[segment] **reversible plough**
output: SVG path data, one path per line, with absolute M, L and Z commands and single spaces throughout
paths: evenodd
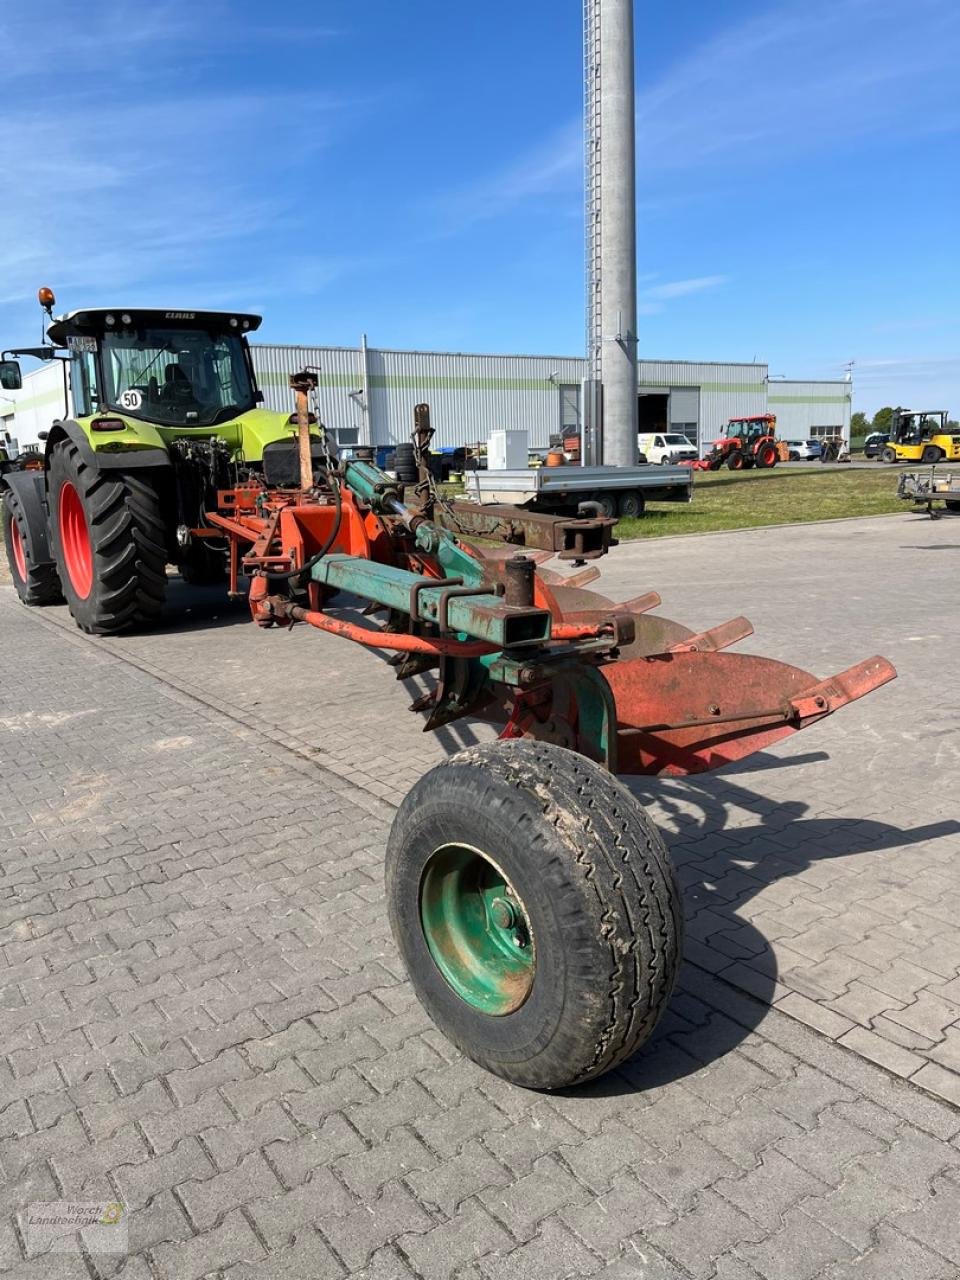
M 563 576 L 542 566 L 552 554 L 582 564 L 607 552 L 613 523 L 586 512 L 577 520 L 521 512 L 473 513 L 469 528 L 497 545 L 472 544 L 457 533 L 461 516 L 431 483 L 425 460 L 430 431 L 426 406 L 418 406 L 415 431 L 421 478 L 410 502 L 397 482 L 370 461 L 324 458 L 316 473 L 305 449 L 298 488 L 272 489 L 253 481 L 221 493 L 208 530 L 229 538 L 231 590 L 238 593 L 240 572 L 250 578 L 249 603 L 255 623 L 266 628 L 300 623 L 390 654 L 399 680 L 434 672 L 433 687 L 413 702 L 431 730 L 468 715 L 499 725 L 498 742 L 466 750 L 426 775 L 405 799 L 394 823 L 388 850 L 388 901 L 395 934 L 420 998 L 443 1030 L 473 1058 L 505 1077 L 535 1087 L 557 1087 L 597 1076 L 634 1051 L 651 1032 L 671 990 L 680 954 L 682 911 L 666 852 L 654 825 L 613 774 L 693 774 L 736 761 L 807 727 L 896 676 L 890 662 L 875 656 L 825 680 L 772 659 L 726 652 L 753 631 L 741 616 L 699 633 L 658 615 L 655 591 L 616 604 L 586 587 L 600 572 L 591 566 Z M 306 438 L 309 374 L 293 380 L 302 440 Z
M 292 415 L 263 408 L 248 342 L 261 317 L 217 312 L 84 309 L 53 318 L 54 294 L 44 286 L 37 297 L 51 321 L 42 346 L 0 353 L 0 380 L 6 390 L 22 385 L 16 354 L 63 362 L 65 411 L 44 434 L 43 465 L 0 474 L 3 533 L 14 588 L 29 607 L 65 601 L 78 626 L 90 634 L 111 635 L 160 620 L 171 562 L 188 582 L 222 582 L 226 568 L 231 594 L 247 597 L 256 624 L 277 629 L 300 622 L 388 654 L 399 678 L 428 677 L 413 704 L 430 730 L 468 716 L 497 725 L 498 739 L 460 752 L 424 776 L 403 800 L 390 831 L 386 861 L 387 900 L 393 932 L 419 997 L 438 1026 L 473 1059 L 516 1084 L 551 1089 L 593 1078 L 625 1059 L 649 1037 L 669 997 L 681 955 L 682 904 L 663 842 L 654 824 L 615 774 L 692 774 L 733 762 L 803 729 L 895 676 L 889 662 L 873 657 L 826 681 L 774 660 L 727 652 L 753 629 L 739 616 L 699 633 L 660 616 L 654 591 L 617 603 L 589 589 L 616 525 L 585 503 L 577 519 L 457 501 L 438 493 L 429 469 L 430 424 L 426 405 L 415 410 L 414 437 L 420 481 L 408 491 L 367 459 L 339 460 L 309 403 L 318 379 L 306 372 L 291 379 L 297 409 Z M 552 556 L 574 563 L 564 576 L 542 566 Z

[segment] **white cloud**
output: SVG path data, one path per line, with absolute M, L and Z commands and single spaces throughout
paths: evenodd
M 479 222 L 504 215 L 529 202 L 564 193 L 572 195 L 578 191 L 582 180 L 582 133 L 580 120 L 565 124 L 543 143 L 522 154 L 510 165 L 431 201 L 431 207 L 439 219 L 440 231 L 445 234 L 458 233 Z
M 960 7 L 950 0 L 791 0 L 730 28 L 701 45 L 651 84 L 638 80 L 637 125 L 640 181 L 666 170 L 685 170 L 744 162 L 747 182 L 760 164 L 788 160 L 798 152 L 845 148 L 868 136 L 903 137 L 960 129 L 960 106 L 954 88 L 960 28 Z
M 946 408 L 953 418 L 960 418 L 960 353 L 921 353 L 912 354 L 880 355 L 857 358 L 853 365 L 854 408 L 871 415 L 882 405 L 912 404 L 920 408 Z M 823 376 L 834 378 L 842 376 L 847 364 L 839 361 L 822 367 Z
M 705 276 L 667 282 L 650 287 L 644 291 L 647 297 L 664 300 L 682 297 L 718 287 L 729 282 L 730 277 L 725 275 L 709 275 Z
M 0 208 L 0 331 L 19 341 L 25 324 L 33 334 L 36 318 L 33 300 L 38 284 L 52 284 L 64 305 L 165 304 L 188 293 L 196 300 L 199 279 L 224 299 L 244 279 L 290 293 L 319 288 L 345 267 L 342 259 L 313 253 L 309 268 L 295 273 L 291 265 L 316 216 L 303 199 L 302 167 L 322 165 L 324 152 L 371 102 L 348 100 L 309 86 L 234 90 L 204 76 L 204 57 L 220 43 L 217 13 L 229 21 L 235 37 L 280 39 L 285 28 L 251 26 L 213 0 L 200 6 L 161 3 L 146 10 L 124 4 L 56 5 L 48 22 L 38 12 L 18 21 L 0 20 L 4 54 L 0 72 L 6 159 Z M 242 292 L 247 305 L 256 305 L 258 294 L 250 284 Z

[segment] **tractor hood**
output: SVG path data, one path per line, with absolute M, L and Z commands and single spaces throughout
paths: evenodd
M 249 462 L 261 462 L 265 447 L 276 442 L 295 442 L 297 427 L 289 421 L 289 415 L 256 407 L 243 413 L 234 419 L 211 426 L 190 427 L 158 425 L 111 410 L 77 420 L 94 452 L 98 454 L 132 453 L 148 449 L 166 449 L 172 441 L 191 437 L 204 440 L 214 437 L 224 440 L 234 453 Z M 93 428 L 93 424 L 100 420 L 122 423 L 122 427 L 112 431 Z M 319 433 L 313 430 L 311 435 L 319 439 Z

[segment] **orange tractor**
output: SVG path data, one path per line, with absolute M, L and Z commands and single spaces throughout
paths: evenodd
M 728 419 L 725 436 L 714 441 L 712 449 L 705 459 L 707 470 L 719 470 L 725 463 L 730 470 L 774 467 L 780 456 L 775 435 L 776 429 L 776 416 L 771 414 Z

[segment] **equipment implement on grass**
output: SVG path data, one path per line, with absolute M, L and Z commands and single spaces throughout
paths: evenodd
M 749 469 L 755 466 L 760 469 L 774 467 L 779 459 L 776 435 L 776 415 L 769 414 L 756 416 L 728 419 L 724 436 L 714 441 L 710 452 L 703 461 L 706 466 L 702 469 L 719 470 L 724 464 L 731 470 Z
M 941 512 L 934 510 L 934 503 L 942 502 L 946 510 L 960 515 L 960 471 L 938 472 L 935 466 L 926 472 L 901 472 L 898 478 L 897 496 L 903 500 L 912 502 L 915 506 L 924 507 L 931 518 L 938 519 Z
M 593 565 L 565 577 L 542 566 L 554 554 L 577 561 L 601 557 L 610 547 L 613 520 L 472 507 L 468 533 L 497 545 L 470 542 L 460 528 L 464 513 L 435 490 L 426 460 L 431 432 L 426 406 L 417 406 L 414 433 L 419 481 L 410 491 L 367 459 L 339 460 L 309 406 L 318 379 L 308 371 L 291 378 L 296 413 L 261 418 L 244 341 L 231 345 L 223 317 L 170 312 L 166 321 L 120 312 L 121 340 L 110 336 L 108 320 L 88 311 L 71 348 L 72 370 L 95 404 L 90 417 L 52 425 L 45 470 L 5 493 L 7 541 L 16 585 L 28 605 L 55 599 L 62 583 L 78 624 L 107 632 L 156 617 L 168 558 L 223 571 L 233 596 L 246 578 L 252 619 L 265 630 L 304 624 L 389 654 L 398 679 L 432 678 L 412 704 L 432 730 L 469 715 L 497 725 L 499 740 L 460 752 L 424 776 L 403 800 L 390 832 L 385 872 L 392 929 L 419 997 L 438 1026 L 471 1058 L 508 1080 L 533 1088 L 559 1088 L 596 1077 L 628 1057 L 649 1037 L 670 996 L 682 952 L 682 903 L 664 844 L 653 822 L 614 774 L 692 774 L 742 758 L 812 724 L 894 677 L 892 665 L 876 656 L 826 680 L 770 659 L 725 652 L 753 629 L 739 616 L 699 633 L 655 613 L 661 599 L 653 590 L 617 604 L 587 588 L 600 572 Z

